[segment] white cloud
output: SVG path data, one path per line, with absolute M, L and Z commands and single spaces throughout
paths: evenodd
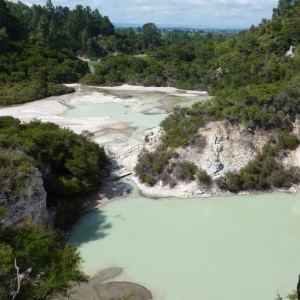
M 98 8 L 101 13 L 108 16 L 114 23 L 140 23 L 153 22 L 157 24 L 190 25 L 203 25 L 221 27 L 248 27 L 253 24 L 257 25 L 263 18 L 270 18 L 272 14 L 272 10 L 277 4 L 278 0 L 208 0 L 137 0 L 68 0 L 52 0 L 54 5 L 64 5 L 73 7 L 77 4 L 85 6 L 89 5 L 93 9 Z M 40 0 L 36 1 L 32 0 L 26 0 L 31 4 L 43 4 L 46 2 Z

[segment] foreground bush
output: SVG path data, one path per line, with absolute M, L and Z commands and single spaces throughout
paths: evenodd
M 1 237 L 0 250 L 0 299 L 5 300 L 12 299 L 12 295 L 17 292 L 18 286 L 16 278 L 16 265 L 19 269 L 19 273 L 22 277 L 20 283 L 20 290 L 15 299 L 44 299 L 50 294 L 66 291 L 72 281 L 80 282 L 86 279 L 81 269 L 81 259 L 77 250 L 72 246 L 66 243 L 62 237 L 58 233 L 38 227 L 25 227 L 18 229 L 5 229 L 0 230 Z

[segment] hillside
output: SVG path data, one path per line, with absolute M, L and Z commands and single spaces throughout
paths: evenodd
M 263 20 L 257 28 L 253 26 L 247 31 L 243 31 L 235 38 L 222 42 L 214 42 L 212 51 L 199 52 L 197 56 L 186 56 L 182 59 L 177 60 L 177 68 L 184 66 L 190 70 L 194 66 L 193 62 L 206 52 L 210 55 L 205 64 L 197 64 L 197 69 L 202 71 L 203 76 L 197 77 L 186 77 L 190 80 L 197 81 L 212 92 L 213 98 L 205 102 L 195 104 L 190 108 L 182 108 L 176 107 L 171 115 L 161 123 L 164 133 L 161 137 L 161 143 L 153 154 L 147 152 L 141 155 L 136 170 L 140 180 L 149 185 L 153 185 L 162 180 L 163 172 L 171 174 L 183 172 L 182 178 L 171 182 L 172 187 L 178 182 L 196 180 L 211 183 L 213 178 L 219 188 L 233 192 L 238 192 L 242 190 L 269 190 L 275 188 L 287 188 L 300 182 L 299 168 L 284 166 L 284 160 L 294 151 L 298 151 L 299 139 L 299 131 L 295 128 L 300 111 L 299 87 L 298 83 L 300 68 L 299 44 L 300 40 L 299 23 L 300 4 L 280 1 L 271 21 Z M 193 162 L 191 157 L 183 153 L 190 151 L 191 147 L 200 152 L 204 149 L 207 141 L 203 130 L 208 123 L 225 120 L 232 126 L 239 126 L 251 135 L 247 138 L 250 142 L 254 135 L 264 131 L 269 131 L 263 147 L 259 147 L 252 155 L 251 160 L 246 164 L 224 173 L 215 174 L 202 167 L 202 161 Z M 167 74 L 170 55 L 162 55 L 162 49 L 152 55 L 158 65 L 164 56 L 164 71 L 159 74 Z M 185 164 L 183 167 L 177 166 L 180 161 Z M 185 156 L 190 157 L 188 161 L 183 161 Z M 173 77 L 166 76 L 170 83 Z M 159 160 L 152 159 L 159 156 Z M 171 184 L 167 180 L 166 185 Z M 188 54 L 194 53 L 190 50 Z

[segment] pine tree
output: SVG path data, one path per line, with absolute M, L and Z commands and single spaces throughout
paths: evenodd
M 37 44 L 44 46 L 48 45 L 49 41 L 49 22 L 46 16 L 44 15 L 42 15 L 39 22 L 36 35 Z

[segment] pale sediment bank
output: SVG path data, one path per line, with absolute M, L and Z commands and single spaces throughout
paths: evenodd
M 194 95 L 205 95 L 209 94 L 205 91 L 187 90 L 178 89 L 173 87 L 150 87 L 138 86 L 123 84 L 125 85 L 111 87 L 107 86 L 103 86 L 99 87 L 92 86 L 93 88 L 97 88 L 105 90 L 129 91 L 133 91 L 154 92 L 160 92 L 171 93 L 174 95 L 180 95 L 180 96 L 184 95 L 184 94 L 189 96 Z M 74 85 L 71 86 L 74 87 Z
M 260 191 L 255 190 L 247 191 L 243 191 L 238 193 L 234 193 L 227 191 L 221 190 L 215 185 L 211 188 L 206 189 L 202 190 L 198 187 L 196 182 L 188 183 L 180 182 L 177 187 L 173 188 L 166 186 L 160 186 L 150 187 L 143 184 L 139 182 L 137 178 L 133 180 L 136 184 L 140 194 L 144 197 L 158 200 L 168 198 L 203 198 L 229 196 L 243 195 L 247 196 L 252 195 L 258 195 L 268 193 L 276 193 L 274 192 L 283 193 L 296 193 L 300 191 L 300 185 L 294 185 L 290 188 L 284 189 L 275 188 L 270 190 Z
M 191 91 L 181 90 L 170 87 L 146 87 L 125 85 L 116 87 L 99 87 L 83 86 L 79 84 L 68 84 L 68 86 L 75 87 L 76 93 L 60 96 L 56 96 L 33 102 L 0 109 L 0 116 L 4 116 L 9 115 L 20 119 L 21 121 L 28 122 L 35 119 L 39 119 L 43 122 L 52 122 L 62 127 L 69 128 L 77 133 L 81 133 L 86 129 L 94 134 L 94 141 L 100 144 L 106 144 L 106 149 L 119 169 L 117 172 L 121 173 L 125 170 L 133 170 L 136 164 L 138 155 L 144 142 L 144 137 L 148 132 L 157 133 L 158 128 L 149 129 L 132 136 L 137 129 L 129 122 L 124 122 L 114 119 L 109 115 L 98 117 L 84 116 L 70 117 L 65 113 L 80 107 L 96 104 L 104 104 L 113 103 L 127 107 L 129 111 L 137 112 L 141 114 L 142 124 L 144 116 L 164 113 L 180 100 L 184 103 L 190 99 L 187 98 L 196 99 L 207 96 L 207 92 L 201 91 Z M 92 196 L 93 200 L 88 201 L 92 208 L 99 207 L 120 196 L 118 192 L 112 196 L 110 191 L 106 189 L 100 191 L 100 193 Z M 172 195 L 162 193 L 160 197 Z M 150 128 L 153 126 L 149 124 Z
M 123 272 L 123 268 L 113 267 L 115 268 L 110 268 L 100 271 L 84 283 L 74 285 L 67 293 L 66 297 L 53 298 L 53 300 L 78 300 L 99 299 L 103 300 L 120 299 L 126 296 L 133 300 L 151 300 L 152 296 L 151 292 L 143 286 L 138 284 L 122 281 L 115 281 L 115 278 Z
M 79 84 L 68 84 L 76 89 L 75 93 L 59 96 L 55 96 L 41 100 L 9 107 L 0 108 L 0 116 L 12 116 L 26 122 L 36 119 L 46 122 L 52 122 L 64 127 L 71 128 L 75 133 L 80 133 L 85 130 L 95 133 L 95 140 L 99 143 L 105 143 L 111 141 L 121 140 L 130 137 L 135 129 L 131 126 L 130 122 L 122 122 L 114 119 L 109 116 L 76 118 L 65 117 L 64 113 L 72 109 L 85 105 L 94 104 L 115 103 L 126 107 L 132 111 L 141 113 L 145 115 L 158 114 L 166 113 L 160 106 L 160 99 L 165 97 L 156 95 L 155 107 L 152 106 L 151 93 L 158 92 L 174 96 L 172 100 L 179 98 L 178 95 L 186 97 L 206 96 L 207 92 L 188 91 L 184 91 L 173 88 L 154 88 L 130 86 L 126 85 L 118 87 L 95 87 L 83 86 Z M 113 91 L 130 92 L 144 92 L 149 95 L 142 101 L 138 98 L 140 94 L 130 97 L 126 96 L 124 97 L 120 94 L 114 96 Z M 174 104 L 169 98 L 170 107 Z

